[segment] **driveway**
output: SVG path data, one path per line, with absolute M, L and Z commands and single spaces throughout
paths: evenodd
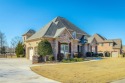
M 43 77 L 35 73 L 30 70 L 30 66 L 32 66 L 31 61 L 30 61 L 26 59 L 12 59 L 0 58 L 0 83 L 57 83 L 57 82 Z

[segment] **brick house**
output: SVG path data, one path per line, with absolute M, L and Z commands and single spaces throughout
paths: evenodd
M 88 38 L 88 42 L 90 45 L 90 52 L 103 53 L 104 56 L 107 56 L 107 52 L 110 56 L 111 57 L 118 57 L 122 52 L 122 40 L 120 39 L 107 39 L 104 37 L 98 34 L 94 34 L 94 35 Z
M 62 17 L 56 17 L 41 29 L 35 33 L 35 31 L 31 30 L 30 30 L 26 33 L 23 35 L 23 39 L 25 47 L 26 53 L 26 57 L 31 60 L 33 55 L 37 55 L 37 48 L 38 44 L 42 39 L 46 39 L 50 42 L 53 49 L 53 54 L 56 59 L 57 59 L 58 55 L 58 54 L 63 53 L 65 57 L 66 53 L 71 53 L 72 57 L 75 52 L 83 54 L 84 53 L 85 53 L 84 49 L 84 45 L 86 42 L 86 38 L 90 37 L 89 36 L 86 32 L 82 31 L 81 29 L 77 27 L 73 24 L 64 18 Z
M 86 56 L 86 53 L 89 52 L 99 53 L 103 53 L 103 55 L 106 55 L 107 52 L 110 53 L 110 56 L 115 57 L 117 57 L 120 53 L 121 55 L 122 44 L 122 40 L 118 39 L 107 40 L 107 39 L 98 34 L 91 36 L 73 24 L 66 19 L 62 17 L 56 17 L 42 28 L 39 31 L 35 32 L 34 30 L 30 30 L 23 35 L 23 41 L 26 53 L 26 58 L 32 60 L 32 56 L 35 55 L 37 55 L 37 50 L 38 44 L 41 40 L 46 39 L 50 42 L 53 50 L 53 54 L 56 60 L 57 60 L 57 58 L 60 53 L 64 54 L 65 58 L 66 53 L 71 53 L 72 58 L 73 56 L 73 54 L 77 52 L 77 53 L 83 55 L 81 56 Z

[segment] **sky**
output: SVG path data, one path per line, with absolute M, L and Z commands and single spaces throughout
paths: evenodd
M 122 39 L 123 44 L 125 45 L 125 1 L 123 0 L 0 0 L 0 31 L 4 33 L 5 33 L 8 44 L 10 45 L 10 40 L 16 36 L 21 36 L 30 29 L 33 29 L 37 31 L 39 30 L 50 21 L 54 18 L 58 16 L 64 17 L 77 26 L 82 30 L 86 32 L 91 35 L 97 33 L 107 38 L 108 39 Z

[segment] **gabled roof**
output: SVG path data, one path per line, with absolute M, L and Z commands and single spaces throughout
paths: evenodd
M 27 35 L 34 34 L 36 31 L 32 29 L 31 29 L 24 34 L 23 35 L 23 36 Z
M 33 35 L 27 40 L 30 40 L 44 37 L 52 37 L 53 38 L 55 36 L 57 29 L 64 28 L 64 27 L 68 29 L 71 34 L 72 34 L 72 31 L 76 31 L 77 34 L 78 32 L 77 37 L 78 38 L 80 38 L 80 35 L 82 37 L 84 35 L 90 36 L 85 32 L 81 30 L 81 29 L 77 27 L 73 24 L 64 18 L 62 17 L 60 17 L 59 16 L 55 18 L 51 21 L 45 26 Z
M 95 34 L 87 39 L 89 44 L 90 43 L 92 42 L 94 38 L 96 39 L 97 43 L 113 43 L 113 48 L 121 48 L 122 46 L 122 40 L 120 39 L 107 39 L 104 37 L 98 34 Z
M 88 42 L 86 43 L 91 43 L 93 41 L 94 37 L 92 36 L 88 38 Z
M 122 40 L 120 39 L 111 39 L 114 41 L 114 44 L 113 48 L 121 48 L 122 46 Z
M 62 34 L 65 30 L 68 32 L 72 39 L 74 39 L 70 33 L 67 28 L 59 28 L 61 29 L 57 29 L 56 34 L 55 32 L 54 38 L 56 38 Z
M 94 37 L 98 43 L 100 42 L 104 42 L 102 41 L 106 40 L 106 38 L 98 34 L 94 34 L 94 35 L 90 37 L 87 39 L 89 44 L 90 43 L 93 41 Z

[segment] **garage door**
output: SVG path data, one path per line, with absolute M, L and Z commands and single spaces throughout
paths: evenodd
M 112 57 L 118 57 L 118 52 L 112 52 Z
M 29 59 L 32 60 L 33 52 L 33 48 L 30 48 L 29 51 Z

